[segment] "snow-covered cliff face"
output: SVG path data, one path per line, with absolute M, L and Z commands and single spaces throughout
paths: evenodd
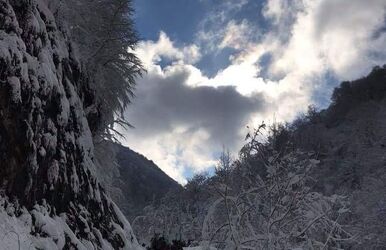
M 103 191 L 95 177 L 95 167 L 93 161 L 93 150 L 92 133 L 84 110 L 95 101 L 87 79 L 81 67 L 72 45 L 65 32 L 59 28 L 54 16 L 43 1 L 35 0 L 0 0 L 0 187 L 2 191 L 0 205 L 0 245 L 5 246 L 6 242 L 1 243 L 3 236 L 5 241 L 16 234 L 24 240 L 20 244 L 27 249 L 32 246 L 45 249 L 132 249 L 138 246 L 129 224 L 115 205 Z

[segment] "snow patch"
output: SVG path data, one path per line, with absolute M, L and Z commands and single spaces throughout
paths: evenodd
M 17 103 L 21 102 L 21 86 L 19 78 L 12 76 L 13 77 L 8 77 L 7 81 L 11 88 L 11 97 L 13 102 Z

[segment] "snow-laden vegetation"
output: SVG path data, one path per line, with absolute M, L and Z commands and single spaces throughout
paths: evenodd
M 109 164 L 107 169 L 115 171 L 114 154 L 105 157 L 103 148 L 94 149 L 94 143 L 107 139 L 114 139 L 114 124 L 129 125 L 122 117 L 122 112 L 131 101 L 136 77 L 141 75 L 142 67 L 133 50 L 138 39 L 133 28 L 131 2 L 127 0 L 0 0 L 0 247 L 11 249 L 141 249 L 129 223 L 98 181 L 95 164 Z M 137 237 L 155 250 L 160 243 L 166 248 L 215 249 L 383 249 L 386 245 L 386 228 L 384 150 L 386 143 L 385 67 L 378 67 L 367 77 L 356 81 L 344 83 L 334 91 L 331 106 L 326 110 L 319 112 L 311 108 L 308 114 L 291 124 L 260 127 L 247 135 L 246 144 L 234 160 L 227 152 L 221 158 L 213 176 L 197 175 L 183 188 L 169 193 L 160 201 L 144 209 L 143 214 L 131 222 Z M 116 172 L 106 177 L 110 185 Z M 125 191 L 112 189 L 118 197 Z M 262 130 L 266 130 L 265 136 L 260 135 Z
M 184 203 L 180 201 L 168 206 L 166 203 L 152 211 L 150 206 L 147 216 L 137 218 L 139 225 L 141 220 L 147 221 L 141 225 L 151 232 L 156 232 L 169 238 L 189 240 L 191 245 L 200 246 L 204 249 L 304 249 L 343 248 L 347 242 L 351 243 L 355 241 L 355 237 L 350 230 L 341 224 L 346 218 L 350 210 L 350 205 L 346 196 L 338 195 L 326 196 L 312 189 L 316 181 L 311 174 L 319 163 L 313 153 L 304 153 L 297 150 L 278 152 L 272 147 L 273 143 L 260 143 L 261 130 L 266 126 L 262 126 L 247 137 L 248 142 L 242 149 L 238 160 L 233 161 L 229 154 L 223 154 L 217 167 L 215 176 L 209 177 L 198 176 L 187 185 L 185 197 L 179 197 L 188 201 Z M 140 226 L 133 223 L 138 232 L 146 234 Z M 153 222 L 152 227 L 147 227 L 145 223 Z M 169 199 L 175 199 L 174 193 Z
M 126 127 L 131 125 L 123 117 L 123 112 L 134 95 L 135 79 L 143 73 L 141 63 L 134 53 L 134 49 L 138 39 L 132 19 L 133 12 L 131 0 L 105 0 L 99 1 L 89 0 L 45 1 L 55 14 L 56 19 L 66 31 L 69 37 L 74 43 L 74 49 L 79 57 L 84 76 L 95 94 L 96 101 L 91 103 L 86 95 L 84 101 L 86 115 L 91 118 L 91 126 L 95 126 L 94 135 L 95 139 L 115 139 L 120 133 L 114 129 L 116 125 Z
M 27 249 L 132 249 L 139 248 L 130 225 L 117 207 L 108 196 L 97 180 L 94 159 L 94 138 L 107 132 L 112 115 L 121 109 L 130 99 L 130 91 L 140 68 L 139 61 L 131 54 L 127 52 L 127 47 L 134 46 L 136 40 L 130 21 L 130 1 L 105 1 L 94 15 L 100 15 L 98 27 L 108 27 L 110 31 L 98 33 L 99 38 L 107 41 L 99 45 L 98 55 L 105 54 L 102 58 L 90 60 L 82 51 L 80 40 L 88 44 L 96 37 L 85 39 L 91 34 L 74 32 L 75 27 L 91 28 L 91 23 L 84 24 L 80 21 L 89 17 L 80 15 L 69 20 L 67 8 L 71 8 L 66 1 L 21 0 L 0 0 L 0 178 L 1 190 L 0 217 L 3 222 L 0 234 L 0 246 L 9 244 Z M 113 96 L 103 89 L 111 82 L 103 76 L 109 71 L 110 75 L 121 79 L 118 86 L 113 84 L 111 89 L 118 88 L 122 90 L 119 96 Z M 78 11 L 91 10 L 102 1 L 74 1 L 85 5 L 74 8 Z M 101 18 L 112 16 L 111 10 L 115 11 L 114 20 Z M 93 71 L 98 71 L 102 75 L 94 75 Z M 11 240 L 18 237 L 17 244 Z M 131 33 L 120 33 L 124 30 Z M 131 34 L 133 40 L 128 40 Z
M 142 215 L 133 221 L 133 228 L 141 242 L 153 242 L 163 236 L 165 241 L 180 240 L 187 246 L 199 249 L 215 248 L 220 249 L 382 249 L 386 246 L 385 199 L 385 189 L 386 177 L 384 169 L 384 150 L 386 146 L 385 100 L 386 90 L 385 86 L 386 67 L 376 67 L 367 77 L 351 82 L 346 82 L 334 91 L 331 107 L 321 112 L 310 106 L 309 111 L 291 124 L 262 125 L 256 130 L 252 130 L 246 137 L 246 144 L 235 159 L 226 152 L 220 159 L 214 177 L 199 173 L 189 181 L 183 192 L 172 192 L 166 195 L 161 203 L 148 206 Z
M 202 244 L 216 246 L 222 249 L 318 249 L 341 246 L 341 242 L 352 240 L 355 238 L 339 224 L 349 210 L 349 205 L 343 196 L 333 195 L 329 197 L 311 190 L 315 181 L 310 174 L 319 162 L 310 154 L 306 154 L 296 151 L 282 154 L 260 144 L 257 138 L 259 131 L 255 131 L 254 135 L 243 149 L 241 155 L 241 160 L 233 166 L 226 155 L 222 157 L 218 170 L 219 183 L 213 187 L 219 195 L 217 199 L 209 206 L 208 211 L 204 219 L 202 233 Z M 249 174 L 248 168 L 259 165 L 258 160 L 262 166 L 261 173 Z M 232 177 L 233 168 L 238 168 L 234 173 Z

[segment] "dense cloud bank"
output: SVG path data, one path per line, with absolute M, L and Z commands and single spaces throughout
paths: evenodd
M 242 143 L 246 125 L 257 126 L 262 121 L 291 121 L 311 103 L 323 108 L 330 102 L 329 97 L 333 89 L 340 81 L 358 78 L 368 73 L 373 66 L 383 64 L 386 60 L 385 47 L 386 41 L 385 24 L 386 4 L 383 0 L 360 1 L 311 1 L 307 0 L 287 1 L 270 0 L 260 4 L 250 0 L 243 1 L 228 1 L 215 4 L 207 9 L 207 15 L 197 26 L 193 40 L 181 43 L 173 33 L 174 41 L 166 33 L 161 32 L 158 41 L 142 41 L 136 50 L 137 54 L 143 61 L 148 73 L 139 83 L 137 98 L 127 112 L 127 117 L 137 129 L 128 132 L 128 138 L 125 143 L 154 160 L 169 174 L 178 181 L 184 182 L 187 173 L 208 169 L 224 146 L 235 152 Z M 203 72 L 213 72 L 210 76 Z

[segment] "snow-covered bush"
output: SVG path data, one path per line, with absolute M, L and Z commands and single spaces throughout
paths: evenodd
M 314 170 L 318 168 L 319 161 L 315 159 L 316 155 L 312 153 L 304 153 L 291 147 L 284 149 L 284 144 L 279 147 L 283 149 L 281 153 L 274 149 L 274 144 L 279 141 L 276 137 L 282 134 L 271 132 L 269 138 L 263 142 L 259 139 L 263 138 L 258 130 L 247 136 L 248 143 L 241 150 L 239 159 L 233 161 L 229 153 L 225 153 L 221 156 L 214 176 L 196 175 L 185 187 L 185 191 L 167 195 L 159 205 L 149 206 L 144 212 L 144 216 L 136 219 L 133 225 L 140 237 L 157 233 L 170 240 L 176 239 L 191 240 L 191 246 L 200 246 L 204 249 L 212 248 L 219 249 L 325 249 L 346 247 L 353 243 L 356 239 L 351 232 L 351 228 L 344 226 L 351 214 L 349 201 L 345 196 L 337 195 L 326 196 L 314 190 L 316 181 L 313 177 Z M 260 130 L 266 127 L 261 125 Z
M 201 240 L 201 234 L 203 221 L 208 207 L 213 197 L 211 185 L 212 180 L 206 173 L 202 173 L 196 175 L 190 179 L 183 189 L 170 190 L 160 201 L 157 201 L 145 208 L 142 215 L 134 219 L 131 224 L 137 237 L 140 242 L 149 245 L 155 234 L 165 237 L 168 241 L 178 240 L 182 240 L 189 243 L 189 245 L 197 246 Z
M 263 162 L 264 171 L 265 175 L 255 175 L 251 178 L 249 174 L 238 175 L 236 181 L 242 184 L 241 188 L 235 188 L 230 179 L 221 179 L 214 187 L 219 195 L 209 208 L 203 224 L 202 235 L 202 246 L 214 246 L 221 249 L 318 249 L 333 247 L 341 247 L 348 242 L 353 241 L 354 237 L 340 223 L 349 211 L 349 205 L 345 197 L 337 195 L 328 197 L 313 191 L 312 187 L 315 182 L 310 173 L 317 166 L 318 161 L 313 159 L 312 154 L 307 154 L 296 151 L 284 154 L 270 150 L 257 140 L 258 130 L 253 136 L 249 136 L 249 143 L 243 148 L 242 157 L 234 169 L 241 168 L 243 172 L 249 170 L 243 164 L 253 164 L 258 159 Z M 227 161 L 225 168 L 229 169 Z
M 31 237 L 52 242 L 49 247 L 42 247 L 38 244 L 32 244 L 30 248 L 52 249 L 135 249 L 139 246 L 129 224 L 117 207 L 106 194 L 96 177 L 94 159 L 94 148 L 92 134 L 100 124 L 100 119 L 96 119 L 95 124 L 90 116 L 92 107 L 98 106 L 95 96 L 95 91 L 100 91 L 92 83 L 86 66 L 82 66 L 83 59 L 74 48 L 74 42 L 69 36 L 64 24 L 60 22 L 44 0 L 0 0 L 0 183 L 2 195 L 13 204 L 19 204 L 13 215 L 2 213 L 0 204 L 0 217 L 17 222 L 24 213 L 32 217 L 24 228 Z M 8 228 L 4 228 L 2 232 L 13 231 L 11 222 Z M 114 112 L 114 107 L 110 106 L 109 112 Z
M 84 99 L 85 109 L 89 119 L 95 127 L 94 135 L 106 139 L 113 139 L 119 132 L 115 130 L 114 125 L 127 126 L 131 126 L 123 119 L 123 111 L 130 102 L 134 95 L 135 79 L 141 75 L 143 71 L 140 60 L 136 56 L 133 51 L 138 41 L 138 36 L 134 28 L 132 17 L 133 12 L 131 0 L 103 0 L 99 1 L 89 0 L 70 0 L 62 1 L 56 0 L 50 2 L 51 8 L 55 10 L 59 19 L 65 19 L 64 25 L 75 44 L 75 49 L 79 52 L 80 60 L 86 74 L 87 79 L 97 98 L 97 102 L 90 102 L 89 97 L 85 96 Z
M 205 213 L 198 209 L 200 202 L 201 201 L 192 199 L 186 197 L 186 192 L 170 192 L 161 200 L 159 204 L 154 204 L 145 208 L 143 212 L 143 216 L 136 217 L 131 223 L 140 243 L 143 243 L 149 245 L 154 235 L 159 235 L 171 242 L 174 240 L 182 240 L 198 244 L 201 236 L 202 220 Z

